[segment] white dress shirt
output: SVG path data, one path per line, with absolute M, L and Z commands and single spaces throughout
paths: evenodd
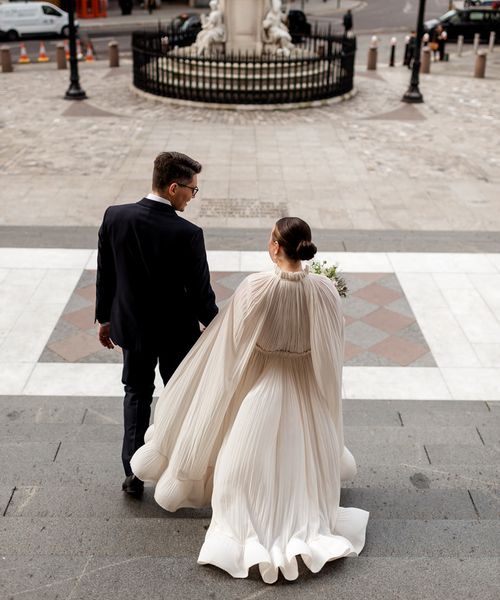
M 169 200 L 157 195 L 152 192 L 145 197 L 148 199 L 158 202 L 164 203 L 169 205 L 172 206 L 170 201 Z

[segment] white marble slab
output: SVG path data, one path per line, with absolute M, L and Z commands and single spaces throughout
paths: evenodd
M 428 308 L 420 304 L 413 304 L 412 308 L 419 325 L 438 367 L 480 367 L 481 363 L 471 343 L 465 334 L 459 322 L 447 307 L 436 307 Z
M 500 322 L 476 290 L 465 289 L 458 293 L 454 290 L 444 290 L 442 291 L 451 312 L 459 322 L 465 334 L 471 343 L 496 343 L 500 338 Z
M 82 274 L 82 269 L 63 269 L 55 268 L 53 269 L 47 269 L 46 272 L 29 301 L 30 306 L 35 309 L 37 305 L 49 304 L 50 303 L 63 304 L 63 308 L 69 300 Z
M 52 333 L 65 306 L 65 302 L 61 303 L 39 304 L 22 311 L 15 324 L 5 336 L 0 346 L 0 363 L 35 363 L 39 358 Z
M 453 398 L 438 368 L 398 367 L 344 367 L 344 382 L 346 398 L 355 399 L 397 399 L 420 400 L 448 400 Z
M 0 365 L 0 395 L 18 395 L 22 394 L 23 389 L 28 379 L 34 368 L 34 363 L 12 363 L 2 362 Z
M 240 267 L 241 253 L 237 251 L 207 251 L 207 258 L 210 270 L 215 272 L 240 271 Z
M 75 396 L 123 396 L 124 390 L 121 382 L 122 364 L 55 363 L 37 363 L 20 393 L 24 395 Z M 157 395 L 163 388 L 163 384 L 157 371 L 156 373 L 155 386 Z
M 498 253 L 492 253 L 487 255 L 487 257 L 489 261 L 500 274 L 500 254 Z
M 453 399 L 458 400 L 471 400 L 496 401 L 500 400 L 500 368 L 443 368 L 442 373 L 443 377 L 452 395 Z
M 388 253 L 394 271 L 398 272 L 425 273 L 498 273 L 496 265 L 489 259 L 488 255 L 480 254 L 440 253 Z
M 481 366 L 486 367 L 500 367 L 500 340 L 498 340 L 498 343 L 478 343 L 472 344 L 474 350 L 479 359 Z
M 120 364 L 37 363 L 32 373 L 21 392 L 26 395 L 44 395 L 55 396 L 59 395 L 80 396 L 123 396 L 123 386 L 121 382 L 122 365 Z
M 15 269 L 24 269 L 79 268 L 84 269 L 89 260 L 92 250 L 86 249 L 59 249 L 37 248 L 0 248 L 0 268 Z
M 97 270 L 97 250 L 93 250 L 91 253 L 89 258 L 85 266 L 85 269 L 92 270 Z
M 500 274 L 472 274 L 468 276 L 472 284 L 486 303 L 492 312 L 498 316 L 500 313 Z
M 325 260 L 330 264 L 337 264 L 342 272 L 356 273 L 362 272 L 371 273 L 392 273 L 394 269 L 387 253 L 347 252 L 337 252 L 333 253 L 327 252 L 319 252 L 314 259 L 321 261 Z

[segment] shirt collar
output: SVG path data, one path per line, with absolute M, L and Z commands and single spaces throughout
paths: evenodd
M 166 204 L 170 206 L 172 206 L 171 202 L 169 200 L 157 195 L 152 192 L 145 197 L 148 199 L 158 202 Z

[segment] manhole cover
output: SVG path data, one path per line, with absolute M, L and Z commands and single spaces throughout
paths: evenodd
M 287 215 L 287 203 L 245 199 L 206 199 L 201 200 L 200 211 L 200 217 L 226 217 L 249 218 L 271 218 L 278 219 Z

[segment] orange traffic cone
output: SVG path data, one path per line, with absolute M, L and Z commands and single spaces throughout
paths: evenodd
M 40 42 L 40 47 L 39 54 L 37 60 L 37 62 L 47 62 L 50 60 L 47 54 L 46 53 L 44 42 Z
M 76 51 L 77 56 L 77 60 L 82 60 L 83 58 L 83 57 L 80 38 L 76 40 L 77 44 L 77 53 Z
M 64 40 L 64 47 L 66 60 L 69 60 L 70 58 L 70 53 L 69 44 L 67 40 Z
M 88 45 L 87 43 L 87 48 L 86 52 L 85 61 L 89 62 L 93 62 L 95 60 L 92 43 L 89 39 Z
M 20 56 L 18 62 L 18 63 L 23 64 L 29 64 L 31 61 L 28 55 L 27 54 L 26 47 L 24 43 L 20 43 Z

